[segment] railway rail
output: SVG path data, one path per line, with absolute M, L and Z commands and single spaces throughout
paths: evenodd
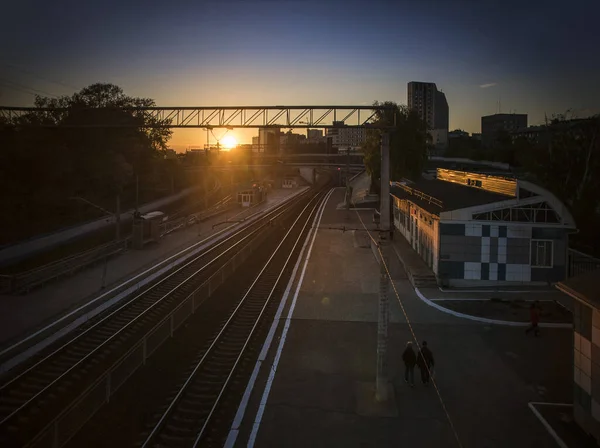
M 132 374 L 132 368 L 114 378 L 131 354 L 142 353 L 143 362 L 165 339 L 173 334 L 174 329 L 182 323 L 182 304 L 190 302 L 192 313 L 224 279 L 224 267 L 235 269 L 239 254 L 251 249 L 253 243 L 266 227 L 276 223 L 307 195 L 301 194 L 291 202 L 280 205 L 260 219 L 213 246 L 175 270 L 116 309 L 109 310 L 95 319 L 73 336 L 56 344 L 31 360 L 23 369 L 9 377 L 5 376 L 0 387 L 0 446 L 62 446 L 97 409 L 97 404 L 86 407 L 81 404 L 90 403 L 89 397 L 97 389 L 98 381 L 106 381 L 105 400 Z
M 280 301 L 305 238 L 310 229 L 309 225 L 326 196 L 328 189 L 324 189 L 314 196 L 304 207 L 245 292 L 240 294 L 241 298 L 235 307 L 226 316 L 215 316 L 215 320 L 221 323 L 206 345 L 198 354 L 168 405 L 144 435 L 140 445 L 145 448 L 156 447 L 185 447 L 207 445 L 222 446 L 230 425 L 222 423 L 231 419 L 237 408 L 237 400 L 228 396 L 233 382 L 242 383 L 247 373 L 247 367 L 252 365 L 258 353 L 256 349 L 262 341 L 265 330 Z

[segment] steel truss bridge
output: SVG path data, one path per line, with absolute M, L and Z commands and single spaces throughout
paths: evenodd
M 386 129 L 393 128 L 395 123 L 383 124 L 371 124 L 378 112 L 392 111 L 393 108 L 382 106 L 255 106 L 201 107 L 139 107 L 78 109 L 60 108 L 16 107 L 0 107 L 0 124 L 3 120 L 7 125 L 41 127 L 139 127 L 134 119 L 121 122 L 68 124 L 61 123 L 61 119 L 75 112 L 83 115 L 86 111 L 111 110 L 125 112 L 136 118 L 143 119 L 145 128 L 269 128 L 337 128 L 342 126 L 347 127 Z M 26 117 L 35 117 L 36 121 L 29 121 Z

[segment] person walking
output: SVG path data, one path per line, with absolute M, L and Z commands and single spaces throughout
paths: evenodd
M 405 351 L 403 353 L 402 357 L 405 367 L 405 382 L 410 384 L 410 387 L 414 387 L 414 370 L 416 363 L 417 359 L 416 354 L 413 348 L 411 341 L 407 342 Z
M 426 341 L 423 341 L 421 349 L 420 348 L 418 357 L 417 364 L 420 370 L 422 383 L 427 386 L 430 381 L 430 374 L 432 371 L 435 363 L 433 355 L 430 349 L 429 349 Z
M 540 331 L 539 329 L 540 311 L 538 301 L 536 301 L 530 305 L 530 325 L 525 331 L 526 335 L 533 331 L 535 336 L 539 336 Z

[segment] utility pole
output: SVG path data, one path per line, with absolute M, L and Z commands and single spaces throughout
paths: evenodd
M 139 208 L 139 176 L 136 172 L 136 196 L 135 211 L 137 212 Z
M 350 147 L 347 147 L 346 166 L 346 208 L 348 209 L 350 208 L 351 196 L 351 191 L 349 182 L 350 178 Z
M 390 227 L 390 191 L 389 178 L 390 174 L 389 155 L 389 132 L 383 132 L 381 139 L 381 181 L 380 204 L 380 220 L 379 247 L 381 252 L 380 269 L 379 302 L 377 346 L 376 401 L 387 401 L 389 393 L 387 373 L 387 353 L 389 310 L 389 301 L 388 297 L 389 279 L 386 267 L 389 259 L 388 254 L 388 242 Z
M 115 215 L 116 235 L 116 241 L 120 241 L 120 217 L 121 213 L 120 208 L 121 208 L 120 203 L 120 191 L 117 192 L 116 201 L 116 211 Z

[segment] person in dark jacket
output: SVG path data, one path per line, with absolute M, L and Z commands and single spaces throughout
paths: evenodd
M 411 387 L 414 387 L 414 370 L 417 359 L 416 354 L 413 348 L 411 341 L 407 342 L 405 351 L 403 353 L 402 357 L 405 367 L 405 382 L 410 384 Z
M 540 312 L 539 303 L 536 301 L 530 305 L 530 325 L 525 331 L 526 334 L 533 330 L 536 337 L 539 336 L 539 331 L 540 333 L 539 326 Z
M 418 357 L 417 364 L 420 370 L 421 376 L 422 381 L 424 385 L 428 385 L 430 381 L 430 373 L 433 369 L 434 365 L 434 359 L 433 355 L 431 351 L 428 347 L 426 341 L 423 341 L 421 349 L 420 348 Z

